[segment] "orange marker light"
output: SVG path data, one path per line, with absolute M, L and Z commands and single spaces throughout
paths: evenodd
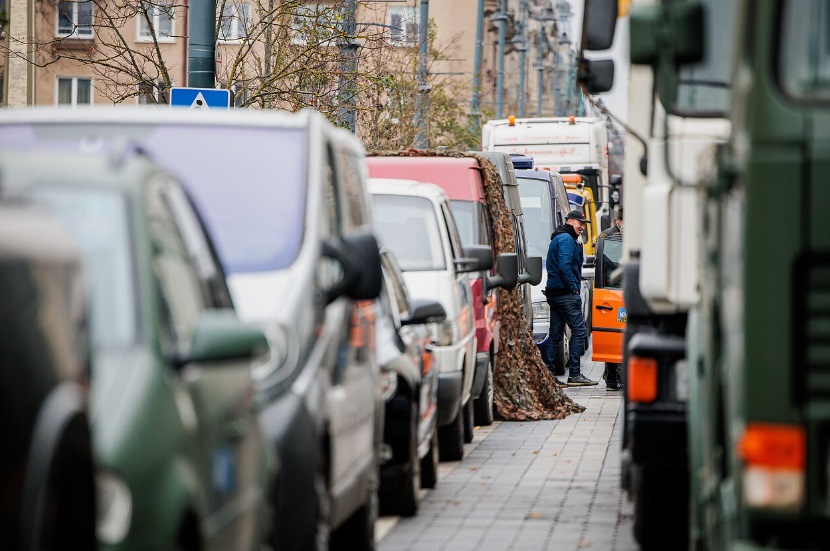
M 749 465 L 758 466 L 799 470 L 804 468 L 805 460 L 806 437 L 803 427 L 760 423 L 749 423 L 746 428 L 738 444 L 738 451 L 743 460 Z
M 657 396 L 657 361 L 652 358 L 643 358 L 634 356 L 628 359 L 627 392 L 629 401 L 645 403 L 653 402 Z
M 510 115 L 509 117 L 508 115 L 508 122 L 509 126 L 515 126 L 516 118 L 514 115 Z
M 575 123 L 575 118 L 574 116 L 570 116 L 569 119 L 569 124 L 574 125 Z

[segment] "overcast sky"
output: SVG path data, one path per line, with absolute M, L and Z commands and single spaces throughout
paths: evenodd
M 611 91 L 600 95 L 604 103 L 615 116 L 623 121 L 627 120 L 628 70 L 628 17 L 618 19 L 613 46 L 610 50 L 601 52 L 589 52 L 587 56 L 590 59 L 615 59 L 615 74 L 614 85 Z M 578 46 L 578 39 L 581 35 L 583 0 L 569 0 L 574 15 L 571 24 L 571 30 L 574 41 Z

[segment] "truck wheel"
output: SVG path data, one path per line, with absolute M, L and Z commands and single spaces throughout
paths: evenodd
M 438 430 L 436 426 L 433 434 L 428 452 L 421 460 L 421 467 L 420 482 L 421 488 L 433 488 L 437 485 L 438 477 L 439 449 Z
M 487 362 L 485 379 L 481 394 L 474 402 L 474 421 L 476 425 L 483 426 L 488 426 L 492 424 L 493 420 L 494 382 L 494 378 L 492 356 L 490 356 Z
M 390 489 L 381 488 L 384 490 L 380 496 L 380 513 L 386 515 L 395 515 L 407 517 L 415 515 L 417 511 L 420 485 L 420 461 L 418 455 L 418 424 L 417 405 L 411 408 L 410 421 L 407 428 L 408 434 L 407 457 L 406 462 L 400 465 L 400 474 L 397 481 L 392 482 Z
M 463 443 L 469 443 L 473 441 L 474 433 L 474 418 L 473 403 L 474 401 L 471 395 L 467 403 L 463 408 Z
M 464 407 L 460 407 L 455 419 L 448 425 L 439 427 L 439 456 L 441 461 L 459 461 L 463 458 L 464 448 L 464 430 L 463 425 Z
M 687 549 L 689 541 L 688 511 L 688 477 L 681 470 L 665 469 L 651 467 L 633 466 L 632 483 L 634 490 L 634 518 L 633 533 L 643 551 L 669 549 Z

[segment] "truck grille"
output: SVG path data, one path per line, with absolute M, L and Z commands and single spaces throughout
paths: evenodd
M 813 255 L 804 263 L 796 263 L 799 268 L 794 276 L 795 314 L 793 327 L 795 331 L 793 342 L 796 359 L 794 373 L 797 378 L 794 385 L 800 401 L 818 397 L 830 397 L 830 253 L 821 255 Z

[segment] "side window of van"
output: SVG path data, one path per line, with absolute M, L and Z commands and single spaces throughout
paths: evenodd
M 329 149 L 325 164 L 322 168 L 322 193 L 318 225 L 321 238 L 337 242 L 342 233 L 340 200 L 336 183 L 336 173 L 331 149 Z M 318 286 L 323 289 L 328 289 L 334 286 L 341 276 L 341 269 L 339 263 L 333 259 L 324 257 L 319 259 L 319 265 L 316 276 Z
M 367 223 L 368 219 L 367 206 L 365 202 L 365 188 L 363 181 L 366 176 L 361 169 L 361 160 L 351 152 L 342 148 L 338 148 L 335 155 L 340 178 L 346 193 L 345 205 L 351 224 L 360 225 Z
M 454 219 L 448 204 L 442 202 L 441 208 L 449 237 L 450 237 L 450 242 L 453 258 L 459 258 L 463 257 L 463 249 L 461 243 L 461 239 Z

